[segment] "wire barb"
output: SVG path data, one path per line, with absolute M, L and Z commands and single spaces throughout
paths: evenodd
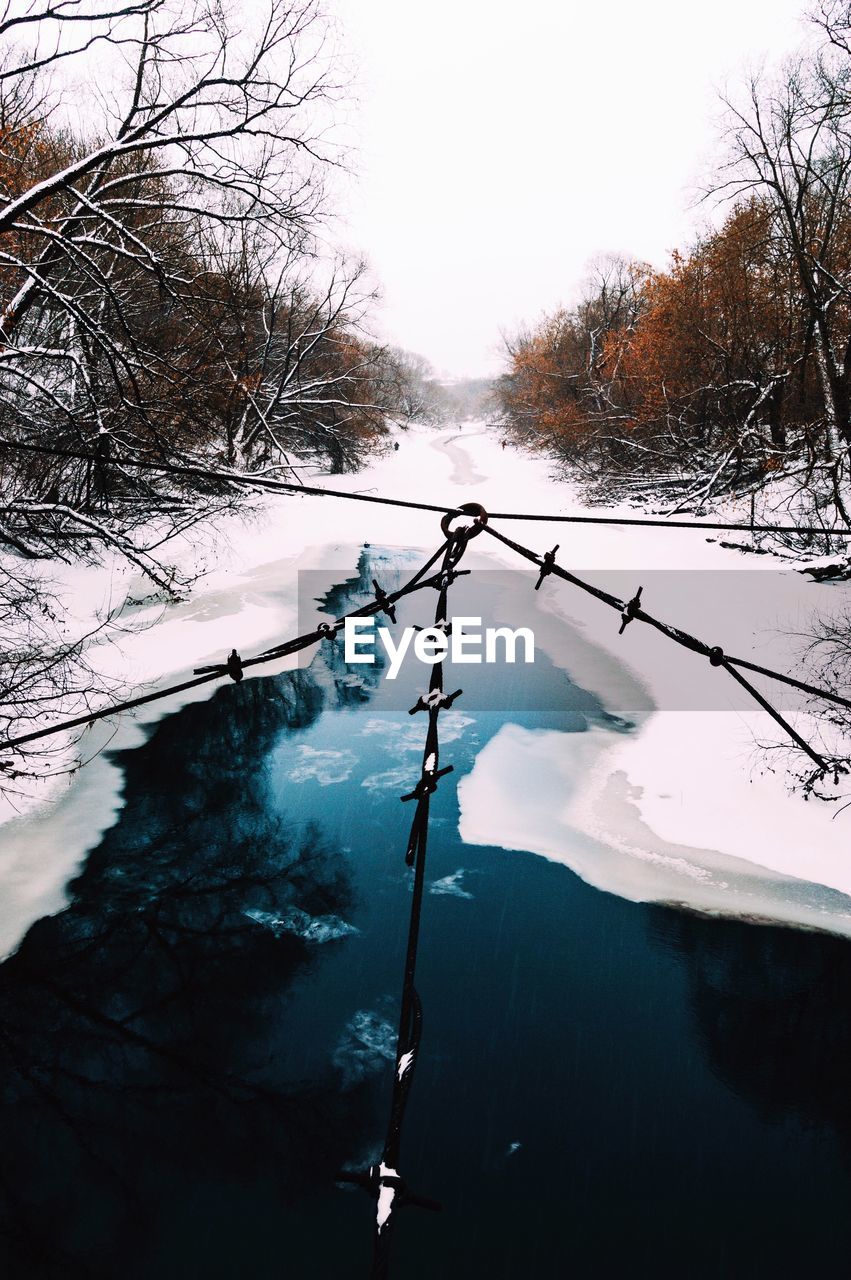
M 415 624 L 413 629 L 417 632 L 427 631 L 440 633 L 448 637 L 452 635 L 452 624 L 444 619 L 434 623 L 427 627 L 423 627 Z
M 435 577 L 433 581 L 433 586 L 440 591 L 446 591 L 459 577 L 468 575 L 471 571 L 469 570 L 461 570 L 450 568 Z
M 622 619 L 618 635 L 622 635 L 628 625 L 637 615 L 640 609 L 642 592 L 643 588 L 639 586 L 634 597 L 627 602 L 624 607 L 621 615 Z
M 397 619 L 394 605 L 387 594 L 374 578 L 373 581 L 374 595 L 376 603 L 380 606 L 378 612 L 382 612 L 387 615 L 395 625 Z
M 463 690 L 459 689 L 451 694 L 446 694 L 441 690 L 435 689 L 426 694 L 420 694 L 416 704 L 409 711 L 409 715 L 413 715 L 420 711 L 430 711 L 434 709 L 450 709 L 457 698 L 462 695 Z
M 429 771 L 425 770 L 411 792 L 400 797 L 403 802 L 422 799 L 435 793 L 437 789 L 437 781 L 444 776 L 454 771 L 454 765 L 449 765 L 437 770 Z
M 412 1191 L 398 1174 L 382 1171 L 384 1165 L 371 1165 L 366 1173 L 342 1171 L 336 1177 L 337 1183 L 346 1183 L 360 1186 L 374 1199 L 378 1200 L 381 1188 L 392 1188 L 396 1193 L 394 1199 L 398 1208 L 412 1206 L 435 1212 L 441 1211 L 443 1206 L 439 1201 L 418 1194 Z
M 194 674 L 199 675 L 209 674 L 214 675 L 229 675 L 238 684 L 243 678 L 243 663 L 235 647 L 223 663 L 215 664 L 194 668 Z
M 555 562 L 556 553 L 558 552 L 560 544 L 556 544 L 551 551 L 544 553 L 538 579 L 535 585 L 535 591 L 539 590 L 546 577 L 552 573 Z

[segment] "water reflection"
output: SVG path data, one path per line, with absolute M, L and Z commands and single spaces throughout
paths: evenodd
M 694 915 L 662 911 L 652 915 L 651 934 L 681 960 L 687 977 L 689 1005 L 712 1073 L 771 1123 L 797 1116 L 804 1125 L 827 1128 L 837 1135 L 851 1159 L 851 1096 L 847 1087 L 851 1068 L 851 1010 L 847 1001 L 851 983 L 851 948 L 846 941 L 827 935 L 726 921 L 711 923 Z
M 0 967 L 0 1110 L 4 1139 L 0 1163 L 0 1261 L 9 1276 L 198 1274 L 236 1274 L 246 1243 L 225 1224 L 257 1220 L 259 1232 L 268 1232 L 288 1197 L 327 1187 L 351 1150 L 365 1140 L 357 1087 L 330 1064 L 326 1076 L 300 1085 L 284 1078 L 276 1064 L 278 1024 L 292 980 L 309 971 L 317 948 L 347 934 L 353 892 L 344 856 L 314 825 L 297 827 L 269 800 L 268 755 L 280 735 L 305 729 L 325 707 L 353 700 L 353 685 L 338 679 L 340 660 L 328 651 L 318 673 L 306 671 L 224 687 L 210 701 L 191 705 L 159 725 L 144 745 L 123 755 L 125 808 L 73 884 L 68 909 L 33 926 L 16 955 Z M 214 1233 L 217 1254 L 204 1269 L 205 1216 L 225 1214 Z

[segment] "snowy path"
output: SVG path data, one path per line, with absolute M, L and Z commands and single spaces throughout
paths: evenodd
M 461 789 L 462 835 L 469 842 L 525 849 L 567 864 L 592 883 L 635 900 L 676 901 L 711 910 L 814 924 L 851 934 L 851 858 L 847 853 L 851 810 L 833 821 L 833 809 L 786 795 L 782 777 L 763 771 L 756 741 L 775 739 L 763 714 L 744 710 L 712 669 L 638 625 L 619 638 L 616 618 L 598 604 L 550 579 L 540 593 L 553 615 L 553 632 L 540 638 L 551 658 L 612 711 L 640 725 L 634 733 L 534 734 L 509 725 L 488 745 Z M 104 671 L 131 683 L 171 681 L 235 647 L 249 653 L 297 631 L 297 571 L 320 568 L 350 574 L 363 541 L 406 553 L 434 550 L 440 525 L 435 514 L 306 497 L 270 499 L 254 517 L 211 532 L 205 548 L 194 533 L 183 549 L 184 559 L 206 559 L 206 574 L 185 604 L 136 610 L 135 619 L 149 628 L 104 647 L 96 655 Z M 636 530 L 531 523 L 506 528 L 538 551 L 560 542 L 559 559 L 625 597 L 641 582 L 652 611 L 737 654 L 789 669 L 794 663 L 786 631 L 803 629 L 815 606 L 839 608 L 848 592 L 816 587 L 763 556 L 757 564 L 708 540 L 700 531 Z M 472 424 L 462 430 L 398 432 L 399 446 L 359 474 L 332 478 L 334 487 L 451 505 L 473 498 L 491 509 L 560 512 L 583 509 L 571 487 L 552 482 L 546 461 L 501 448 L 498 439 Z M 121 773 L 101 754 L 70 782 L 61 779 L 22 816 L 10 816 L 0 831 L 0 953 L 13 947 L 31 921 L 64 905 L 64 887 L 120 805 Z M 90 755 L 106 742 L 122 748 L 139 740 L 139 725 L 175 710 L 187 698 L 183 694 L 113 728 L 91 729 L 83 748 Z M 109 592 L 139 593 L 139 582 L 105 583 L 103 574 L 77 570 L 68 577 L 78 614 L 93 610 Z M 472 566 L 519 568 L 508 549 L 483 536 L 470 549 Z
M 468 449 L 454 442 L 470 438 L 460 435 L 449 437 L 442 436 L 431 443 L 434 448 L 443 452 L 453 464 L 454 469 L 449 478 L 450 483 L 467 486 L 474 486 L 484 483 L 487 477 L 478 471 Z M 479 432 L 474 434 L 483 435 L 485 432 Z

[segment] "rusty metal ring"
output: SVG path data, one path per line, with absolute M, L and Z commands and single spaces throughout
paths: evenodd
M 457 538 L 460 534 L 467 540 L 481 533 L 488 521 L 488 514 L 479 503 L 471 502 L 462 505 L 454 511 L 445 513 L 441 520 L 441 530 L 446 538 Z M 475 523 L 464 530 L 453 531 L 450 527 L 451 522 L 461 515 L 475 516 Z

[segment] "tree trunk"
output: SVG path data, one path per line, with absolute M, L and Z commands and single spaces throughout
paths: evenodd
M 828 459 L 833 459 L 841 450 L 843 443 L 849 443 L 848 401 L 842 379 L 839 372 L 823 318 L 817 318 L 815 326 L 815 343 L 817 363 L 822 390 L 825 415 L 826 435 L 826 450 Z

